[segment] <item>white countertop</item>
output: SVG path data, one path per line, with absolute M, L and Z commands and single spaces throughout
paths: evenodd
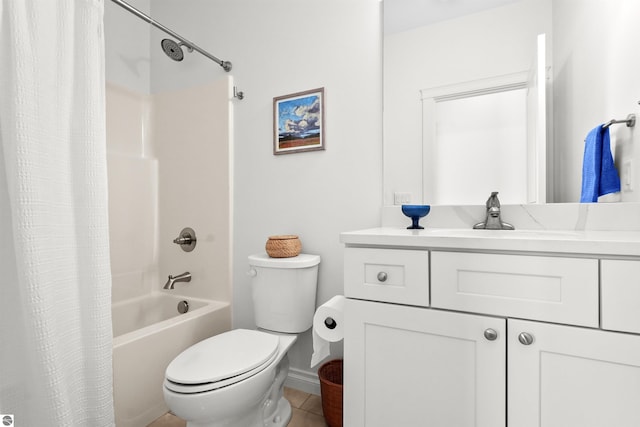
M 640 257 L 640 231 L 583 231 L 561 230 L 487 230 L 432 228 L 421 230 L 410 230 L 399 227 L 382 227 L 341 233 L 339 240 L 347 246 L 376 246 L 406 248 L 422 248 L 439 250 L 498 251 L 546 253 L 580 256 L 621 258 L 632 257 Z

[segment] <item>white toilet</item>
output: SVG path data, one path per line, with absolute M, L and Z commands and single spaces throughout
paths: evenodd
M 289 370 L 287 352 L 296 340 L 296 334 L 311 329 L 315 307 L 318 265 L 321 257 L 315 255 L 303 254 L 290 258 L 271 258 L 266 254 L 249 255 L 250 270 L 256 325 L 259 330 L 237 329 L 214 336 L 198 343 L 185 350 L 170 363 L 166 370 L 163 390 L 166 404 L 173 413 L 187 421 L 187 427 L 285 427 L 291 418 L 291 406 L 283 396 L 283 385 Z

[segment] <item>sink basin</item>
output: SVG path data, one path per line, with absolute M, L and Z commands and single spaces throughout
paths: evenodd
M 508 239 L 512 238 L 523 239 L 556 239 L 579 238 L 585 234 L 583 232 L 567 230 L 497 230 L 475 229 L 447 229 L 431 228 L 423 231 L 424 235 L 430 235 L 436 237 L 478 238 L 493 238 Z

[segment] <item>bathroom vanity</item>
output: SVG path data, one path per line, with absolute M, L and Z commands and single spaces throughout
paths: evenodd
M 450 229 L 407 230 L 393 227 L 341 233 L 341 242 L 345 243 L 344 261 L 345 323 L 344 424 L 350 427 L 433 426 L 521 427 L 534 426 L 624 427 L 640 424 L 640 231 L 506 231 Z

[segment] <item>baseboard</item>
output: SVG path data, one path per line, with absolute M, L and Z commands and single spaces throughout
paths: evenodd
M 285 386 L 315 395 L 320 395 L 320 383 L 317 374 L 314 372 L 310 372 L 294 368 L 290 368 L 287 379 L 285 381 Z

